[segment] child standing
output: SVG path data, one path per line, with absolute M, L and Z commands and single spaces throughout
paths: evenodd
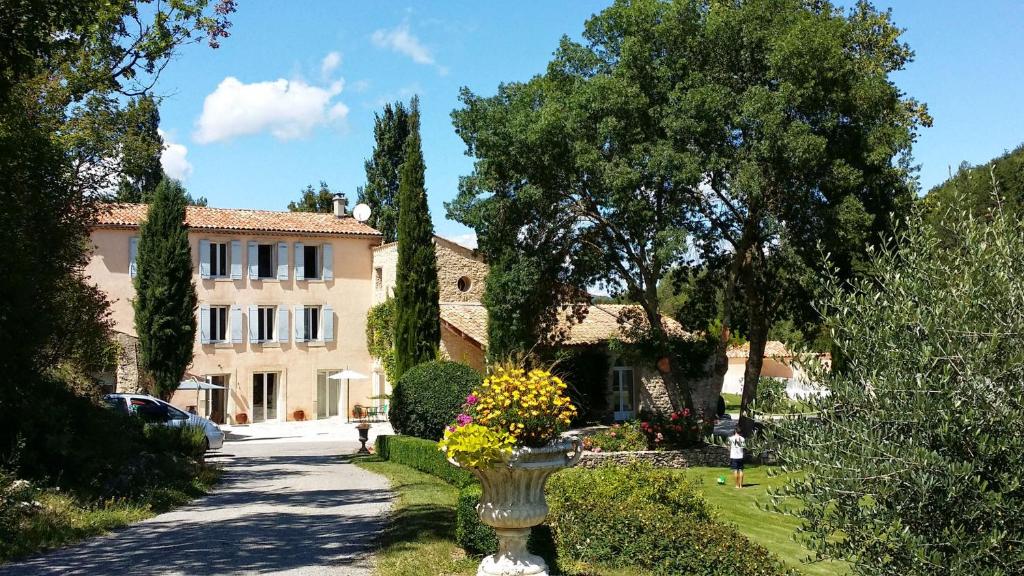
M 740 431 L 738 422 L 733 435 L 729 438 L 730 454 L 730 466 L 733 472 L 736 490 L 743 487 L 744 452 L 745 440 Z

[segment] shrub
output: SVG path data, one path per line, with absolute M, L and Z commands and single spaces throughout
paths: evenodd
M 787 403 L 788 397 L 786 391 L 787 381 L 779 378 L 763 377 L 759 380 L 754 408 L 760 412 L 770 414 L 778 413 L 784 411 L 787 407 Z
M 585 449 L 597 452 L 640 451 L 648 449 L 648 439 L 645 433 L 641 430 L 639 421 L 628 421 L 620 424 L 615 424 L 608 428 L 600 430 L 593 434 L 583 438 L 583 445 Z
M 460 363 L 448 361 L 431 361 L 413 367 L 404 373 L 393 389 L 389 417 L 394 430 L 400 434 L 435 440 L 442 438 L 445 427 L 455 418 L 469 393 L 482 384 L 481 376 L 470 367 Z
M 655 450 L 685 448 L 700 445 L 705 437 L 711 434 L 714 423 L 710 420 L 702 419 L 694 412 L 687 408 L 666 415 L 661 413 L 641 413 L 640 429 L 646 435 L 648 442 L 648 447 Z
M 398 463 L 435 476 L 455 486 L 462 487 L 474 483 L 475 479 L 468 471 L 454 466 L 447 461 L 443 453 L 439 450 L 436 442 L 424 439 L 407 436 L 395 435 L 381 435 L 377 437 L 375 446 L 377 454 L 383 459 Z
M 202 459 L 205 453 L 207 437 L 203 428 L 199 426 L 189 425 L 174 427 L 156 424 L 147 424 L 144 431 L 148 450 L 158 454 L 165 454 L 173 456 L 179 456 L 198 461 Z
M 645 573 L 662 575 L 699 574 L 710 576 L 772 576 L 786 573 L 781 563 L 765 549 L 752 543 L 730 526 L 717 523 L 709 506 L 692 483 L 667 470 L 658 469 L 646 464 L 636 464 L 624 467 L 605 466 L 594 469 L 569 469 L 554 475 L 548 483 L 549 521 L 557 551 L 559 564 L 564 568 L 589 572 L 595 567 L 616 568 L 639 568 Z

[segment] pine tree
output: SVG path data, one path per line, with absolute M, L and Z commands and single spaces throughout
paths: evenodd
M 179 182 L 165 178 L 155 189 L 146 220 L 141 226 L 137 257 L 138 273 L 135 278 L 136 297 L 134 302 L 136 330 L 139 338 L 141 362 L 153 378 L 155 395 L 167 399 L 173 394 L 192 359 L 196 328 L 197 297 L 193 277 L 192 261 L 187 228 L 184 223 L 187 194 Z
M 121 167 L 122 174 L 115 200 L 119 202 L 148 203 L 155 189 L 165 177 L 161 162 L 161 156 L 164 144 L 163 139 L 159 132 L 160 115 L 157 103 L 152 96 L 146 96 L 130 101 L 125 110 L 125 123 L 124 132 L 120 139 Z
M 368 204 L 372 210 L 368 223 L 383 234 L 385 242 L 395 242 L 398 236 L 400 168 L 405 158 L 404 144 L 411 130 L 410 113 L 400 101 L 393 105 L 386 104 L 382 114 L 375 114 L 374 136 L 375 145 L 371 158 L 365 161 L 366 185 L 358 189 L 358 202 Z
M 398 234 L 398 257 L 395 296 L 395 324 L 396 376 L 400 377 L 408 368 L 436 358 L 440 337 L 439 291 L 435 251 L 433 241 L 433 228 L 428 208 L 424 180 L 424 167 L 419 130 L 418 98 L 413 98 L 409 119 L 409 135 L 405 143 L 405 158 L 400 171 Z
M 301 191 L 301 196 L 299 200 L 290 202 L 287 207 L 289 211 L 298 212 L 332 213 L 334 208 L 333 195 L 328 185 L 325 181 L 321 180 L 319 190 L 315 190 L 311 184 Z

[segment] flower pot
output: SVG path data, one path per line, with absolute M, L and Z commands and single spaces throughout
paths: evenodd
M 300 409 L 293 411 L 293 416 L 294 420 L 299 421 L 304 421 L 305 417 L 304 410 Z
M 236 420 L 237 424 L 242 425 L 246 424 L 248 420 L 247 414 L 245 413 L 238 413 L 236 416 Z
M 532 527 L 543 522 L 548 512 L 544 489 L 547 479 L 556 471 L 577 464 L 582 452 L 582 445 L 578 439 L 560 439 L 546 446 L 538 448 L 517 447 L 504 463 L 484 468 L 470 468 L 471 472 L 481 481 L 482 495 L 477 510 L 482 522 L 494 528 L 499 542 L 498 552 L 483 559 L 478 570 L 478 576 L 493 576 L 522 575 L 547 576 L 547 566 L 542 558 L 526 551 L 526 544 Z

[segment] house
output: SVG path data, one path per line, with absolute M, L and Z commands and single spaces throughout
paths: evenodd
M 777 341 L 768 341 L 765 348 L 761 374 L 761 378 L 775 378 L 785 380 L 787 396 L 794 399 L 802 398 L 813 393 L 822 393 L 823 389 L 812 382 L 806 370 L 807 364 L 813 360 L 822 363 L 827 369 L 831 363 L 830 354 L 798 353 L 789 349 L 784 343 Z M 749 342 L 730 348 L 727 352 L 728 368 L 723 380 L 722 393 L 742 394 L 744 382 L 744 374 L 746 363 L 749 357 Z
M 382 241 L 379 232 L 347 215 L 342 199 L 336 199 L 334 214 L 262 211 L 188 206 L 186 213 L 198 299 L 197 330 L 193 361 L 187 372 L 224 387 L 198 399 L 198 410 L 219 422 L 236 423 L 321 418 L 344 415 L 357 403 L 366 404 L 371 393 L 370 381 L 351 380 L 351 388 L 326 376 L 346 368 L 368 374 L 373 366 L 365 342 L 366 313 L 375 297 L 372 288 L 373 248 Z M 133 301 L 139 224 L 146 218 L 147 205 L 118 203 L 104 210 L 90 230 L 94 251 L 85 273 L 109 296 L 115 330 L 135 337 Z M 183 408 L 197 404 L 196 392 L 178 391 L 171 402 Z M 139 384 L 119 377 L 115 389 L 131 390 Z

